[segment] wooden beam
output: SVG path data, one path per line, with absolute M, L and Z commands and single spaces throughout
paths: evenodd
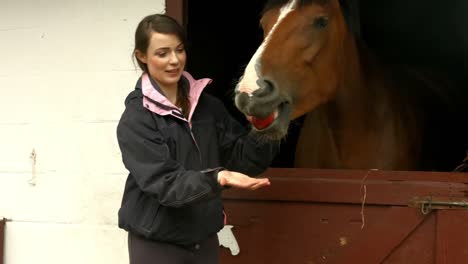
M 253 192 L 240 189 L 232 188 L 223 192 L 223 199 L 228 200 L 248 200 L 291 201 L 333 203 L 348 203 L 353 204 L 407 206 L 411 200 L 417 197 L 423 199 L 427 197 L 447 197 L 459 201 L 466 200 L 465 195 L 468 191 L 468 187 L 466 183 L 468 174 L 464 173 L 405 172 L 387 171 L 351 171 L 300 169 L 271 169 L 259 177 L 268 177 L 272 184 L 268 187 L 257 190 Z
M 166 9 L 165 14 L 166 14 L 176 19 L 181 25 L 186 26 L 187 22 L 187 18 L 186 13 L 187 4 L 186 0 L 166 0 L 165 3 L 166 5 Z

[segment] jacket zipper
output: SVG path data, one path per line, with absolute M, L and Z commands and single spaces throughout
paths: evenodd
M 200 163 L 201 167 L 203 165 L 201 152 L 198 144 L 193 134 L 192 129 L 192 123 L 188 120 L 185 118 L 174 113 L 174 111 L 172 111 L 171 115 L 177 118 L 186 122 L 187 123 L 189 132 L 193 141 L 195 145 L 199 155 Z
M 192 130 L 192 126 L 191 122 L 187 121 L 189 128 L 190 134 L 195 145 L 199 154 L 200 163 L 201 167 L 203 165 L 202 160 L 201 152 L 197 142 L 193 134 Z

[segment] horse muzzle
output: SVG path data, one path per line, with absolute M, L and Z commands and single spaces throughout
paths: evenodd
M 278 88 L 271 82 L 265 79 L 259 79 L 256 83 L 258 87 L 255 89 L 243 89 L 242 82 L 236 87 L 235 96 L 235 105 L 241 112 L 245 114 L 248 121 L 252 124 L 254 132 L 258 133 L 265 137 L 272 140 L 276 140 L 282 138 L 287 134 L 287 130 L 289 123 L 289 118 L 291 111 L 291 101 L 281 95 Z M 252 93 L 243 92 L 244 90 L 253 91 Z

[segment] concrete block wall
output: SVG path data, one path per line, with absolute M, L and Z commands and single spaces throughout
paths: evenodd
M 165 4 L 163 0 L 79 0 L 0 0 L 0 217 L 7 217 L 4 264 L 20 264 L 43 263 L 51 264 L 96 263 L 128 263 L 126 233 L 117 228 L 117 213 L 127 172 L 123 166 L 115 135 L 117 122 L 124 108 L 123 102 L 128 92 L 132 90 L 139 74 L 131 58 L 134 30 L 139 20 L 147 14 L 164 12 Z

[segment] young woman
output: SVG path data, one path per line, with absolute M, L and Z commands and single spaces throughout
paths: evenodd
M 129 171 L 119 215 L 119 226 L 129 232 L 129 252 L 131 264 L 148 264 L 152 263 L 175 264 L 201 263 L 206 264 L 218 263 L 219 247 L 217 233 L 225 223 L 221 193 L 224 187 L 234 187 L 254 190 L 271 184 L 267 178 L 252 178 L 265 170 L 273 159 L 279 144 L 261 142 L 231 117 L 219 99 L 203 92 L 204 87 L 210 83 L 210 79 L 195 79 L 183 69 L 186 63 L 185 36 L 184 29 L 173 19 L 165 15 L 157 14 L 145 17 L 136 28 L 134 55 L 143 73 L 137 82 L 135 90 L 130 93 L 125 101 L 126 108 L 118 124 L 117 135 L 124 165 Z

